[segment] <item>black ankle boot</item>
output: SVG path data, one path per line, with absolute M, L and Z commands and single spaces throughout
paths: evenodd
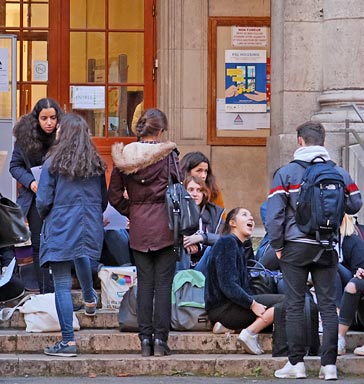
M 145 338 L 141 340 L 141 355 L 144 357 L 152 356 L 153 354 L 153 345 L 150 339 L 146 338 Z
M 155 339 L 154 342 L 154 356 L 160 357 L 163 356 L 169 355 L 171 354 L 171 350 L 169 348 L 167 344 L 167 342 L 163 341 L 160 339 Z

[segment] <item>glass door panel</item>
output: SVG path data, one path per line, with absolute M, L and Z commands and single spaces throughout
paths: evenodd
M 144 33 L 130 33 L 126 32 L 114 33 L 115 32 L 109 34 L 109 62 L 111 62 L 114 67 L 110 67 L 113 71 L 109 71 L 109 82 L 143 83 L 144 79 Z M 123 55 L 125 62 L 123 66 L 119 68 L 120 74 L 119 76 L 115 75 L 116 62 L 112 59 L 121 55 Z M 126 72 L 122 73 L 124 65 Z
M 109 0 L 109 25 L 110 29 L 144 29 L 144 0 Z
M 105 1 L 101 0 L 70 0 L 70 28 L 78 28 L 82 29 L 87 28 L 98 28 L 105 29 Z

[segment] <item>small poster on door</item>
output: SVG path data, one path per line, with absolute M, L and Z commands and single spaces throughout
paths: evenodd
M 9 53 L 8 48 L 0 48 L 0 92 L 8 92 L 9 88 L 9 62 L 8 57 Z
M 34 62 L 33 71 L 34 69 L 33 77 L 34 81 L 48 81 L 48 61 L 41 61 L 35 60 Z

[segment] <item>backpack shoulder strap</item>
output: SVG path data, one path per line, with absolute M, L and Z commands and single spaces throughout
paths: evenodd
M 313 165 L 309 162 L 308 162 L 300 160 L 292 160 L 291 163 L 296 163 L 300 165 L 301 166 L 306 169 L 307 168 L 311 165 Z

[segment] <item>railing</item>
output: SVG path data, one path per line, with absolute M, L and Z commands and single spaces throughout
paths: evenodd
M 352 133 L 357 142 L 364 151 L 364 142 L 359 135 L 359 132 L 353 128 L 350 128 L 350 120 L 346 118 L 345 123 L 345 136 L 344 157 L 344 168 L 349 171 L 349 144 L 350 146 L 349 137 Z M 360 111 L 354 102 L 350 104 L 344 106 L 351 106 L 359 117 L 362 122 L 364 123 L 364 118 Z

